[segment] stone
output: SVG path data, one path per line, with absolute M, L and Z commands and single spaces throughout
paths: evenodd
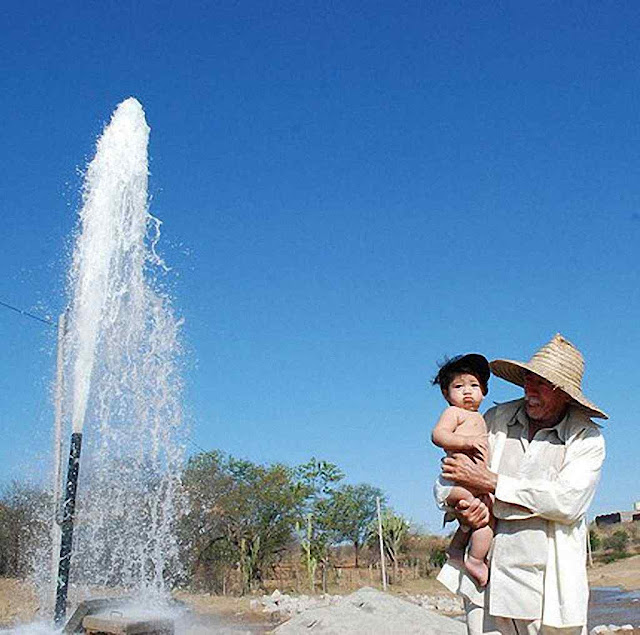
M 128 618 L 120 616 L 95 616 L 91 615 L 83 618 L 82 625 L 87 635 L 101 634 L 116 635 L 174 635 L 174 624 L 172 620 L 164 619 L 144 619 L 144 620 Z

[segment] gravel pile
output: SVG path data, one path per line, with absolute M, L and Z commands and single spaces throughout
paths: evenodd
M 266 595 L 259 599 L 250 600 L 250 608 L 253 610 L 259 610 L 262 605 L 263 612 L 271 614 L 274 619 L 280 618 L 285 619 L 313 608 L 325 607 L 336 603 L 343 598 L 339 595 L 331 595 L 327 594 L 315 596 L 299 595 L 301 596 L 292 596 L 282 593 L 277 589 L 270 595 Z
M 278 618 L 285 619 L 308 610 L 332 605 L 341 601 L 343 596 L 326 594 L 314 596 L 301 595 L 297 596 L 291 596 L 276 590 L 271 594 L 263 596 L 259 599 L 251 600 L 250 606 L 253 611 L 262 608 L 263 612 L 273 615 L 274 619 Z M 405 594 L 404 599 L 426 609 L 449 615 L 457 615 L 463 613 L 463 604 L 461 598 L 455 596 L 437 595 L 413 595 Z
M 416 603 L 424 608 L 451 615 L 461 614 L 463 611 L 463 602 L 461 598 L 457 596 L 433 595 L 407 595 L 406 599 Z
M 311 632 L 327 635 L 359 635 L 384 634 L 462 635 L 466 635 L 466 626 L 461 622 L 437 613 L 413 602 L 366 587 L 344 597 L 330 596 L 325 605 L 318 603 L 296 614 L 287 622 L 275 629 L 274 633 L 278 635 L 294 635 Z

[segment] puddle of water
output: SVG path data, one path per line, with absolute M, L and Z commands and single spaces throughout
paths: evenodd
M 640 627 L 640 591 L 627 591 L 614 587 L 597 587 L 591 588 L 588 612 L 588 629 L 601 624 L 611 624 L 620 625 L 631 624 L 636 627 Z

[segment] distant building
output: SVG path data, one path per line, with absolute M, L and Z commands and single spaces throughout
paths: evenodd
M 640 522 L 640 501 L 635 502 L 633 511 L 622 511 L 596 516 L 595 521 L 597 526 L 600 527 L 622 523 Z

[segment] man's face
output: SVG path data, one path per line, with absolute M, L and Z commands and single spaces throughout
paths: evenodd
M 532 373 L 526 373 L 524 380 L 525 404 L 527 414 L 532 421 L 542 424 L 546 424 L 552 426 L 558 423 L 562 417 L 570 400 L 569 396 L 561 390 L 556 388 L 548 381 Z

